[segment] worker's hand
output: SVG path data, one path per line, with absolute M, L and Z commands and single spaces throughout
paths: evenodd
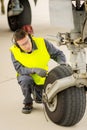
M 35 73 L 42 77 L 46 77 L 47 75 L 47 71 L 43 69 L 37 68 L 33 68 L 32 70 L 32 74 L 36 74 Z

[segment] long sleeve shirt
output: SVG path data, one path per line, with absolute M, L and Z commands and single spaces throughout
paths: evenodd
M 44 39 L 47 50 L 50 56 L 50 58 L 59 63 L 59 64 L 67 62 L 66 61 L 66 59 L 64 53 L 60 50 L 53 46 L 54 45 L 50 43 L 45 39 Z M 24 66 L 18 61 L 17 61 L 12 53 L 11 54 L 11 58 L 15 69 L 19 74 L 23 75 L 27 75 L 31 74 L 32 68 L 28 68 Z M 32 50 L 33 52 L 36 48 L 37 49 L 36 45 L 33 40 L 32 46 L 33 46 Z

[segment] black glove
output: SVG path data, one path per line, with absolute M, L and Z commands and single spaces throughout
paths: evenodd
M 37 74 L 42 77 L 46 77 L 47 75 L 47 71 L 43 69 L 37 68 L 33 68 L 32 70 L 32 74 Z

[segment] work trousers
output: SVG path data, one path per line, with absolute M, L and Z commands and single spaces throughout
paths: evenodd
M 31 76 L 27 75 L 22 75 L 17 77 L 18 82 L 21 87 L 22 92 L 24 96 L 24 99 L 23 104 L 27 104 L 32 103 L 33 100 L 31 95 L 33 91 L 33 90 L 40 91 L 41 91 L 42 94 L 42 92 L 43 86 L 41 85 L 42 86 L 37 86 L 34 82 L 34 81 Z

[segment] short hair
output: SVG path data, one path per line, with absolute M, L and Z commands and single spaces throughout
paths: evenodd
M 17 41 L 22 39 L 27 35 L 29 34 L 22 29 L 18 29 L 18 31 L 17 29 L 13 35 L 13 38 L 16 43 Z

